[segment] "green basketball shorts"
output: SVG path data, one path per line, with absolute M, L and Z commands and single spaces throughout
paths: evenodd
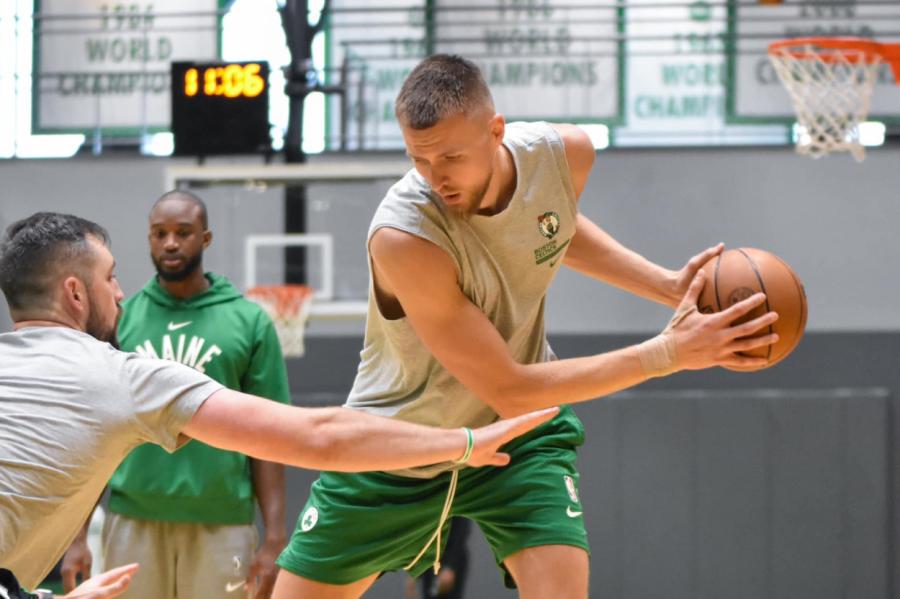
M 314 483 L 289 544 L 276 563 L 282 568 L 304 578 L 327 584 L 348 584 L 376 573 L 405 569 L 435 534 L 452 476 L 447 472 L 429 480 L 401 477 L 381 472 L 353 474 L 326 472 Z M 576 448 L 583 443 L 584 428 L 570 407 L 564 407 L 557 417 L 503 447 L 513 458 L 507 467 L 466 468 L 460 472 L 450 517 L 465 517 L 479 524 L 500 567 L 507 557 L 525 548 L 548 545 L 569 545 L 589 550 L 577 488 Z M 434 564 L 437 550 L 435 542 L 409 571 L 415 578 Z M 440 537 L 444 545 L 450 528 L 447 522 Z

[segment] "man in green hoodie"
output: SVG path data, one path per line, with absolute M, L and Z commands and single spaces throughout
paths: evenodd
M 131 599 L 151 599 L 173 594 L 184 599 L 200 599 L 248 585 L 257 599 L 269 598 L 277 572 L 275 560 L 285 544 L 284 493 L 284 467 L 194 441 L 173 455 L 150 443 L 134 449 L 110 479 L 109 515 L 102 535 L 106 568 L 140 561 L 143 575 L 135 579 L 126 596 Z M 190 192 L 177 190 L 164 194 L 154 205 L 149 216 L 149 240 L 152 260 L 157 272 L 139 293 L 125 301 L 118 333 L 122 349 L 186 364 L 229 388 L 290 404 L 290 396 L 282 352 L 271 320 L 259 306 L 247 300 L 226 278 L 203 271 L 203 253 L 213 241 L 203 200 Z M 70 550 L 63 565 L 67 588 L 74 587 L 76 572 L 88 575 L 90 556 L 83 533 Z M 265 528 L 264 540 L 255 552 L 258 538 L 254 520 L 254 496 L 258 500 Z

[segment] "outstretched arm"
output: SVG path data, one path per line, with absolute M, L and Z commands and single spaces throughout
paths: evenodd
M 400 469 L 461 459 L 466 449 L 466 434 L 460 429 L 439 429 L 376 416 L 344 408 L 303 408 L 287 406 L 228 389 L 220 389 L 207 399 L 181 432 L 214 447 L 241 452 L 254 458 L 305 468 L 335 471 L 364 471 Z M 496 451 L 505 443 L 553 417 L 557 410 L 546 410 L 499 422 L 474 430 L 474 449 L 467 463 L 472 466 L 507 465 L 510 456 Z

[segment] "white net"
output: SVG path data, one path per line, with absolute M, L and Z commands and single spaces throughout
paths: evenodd
M 881 57 L 869 48 L 853 48 L 822 47 L 814 42 L 770 46 L 769 58 L 791 98 L 800 128 L 796 146 L 798 153 L 817 158 L 838 151 L 849 151 L 858 162 L 864 159 L 865 151 L 860 139 L 859 124 L 865 121 L 869 112 L 871 97 L 882 61 Z
M 244 296 L 260 305 L 272 319 L 277 333 L 284 357 L 302 357 L 305 351 L 304 342 L 304 335 L 313 293 L 312 288 L 302 285 L 274 285 L 270 286 L 257 286 L 248 290 Z

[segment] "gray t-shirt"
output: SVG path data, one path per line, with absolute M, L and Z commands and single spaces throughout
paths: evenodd
M 431 242 L 443 250 L 456 265 L 459 287 L 469 300 L 485 314 L 506 343 L 512 357 L 521 364 L 532 364 L 556 359 L 545 336 L 544 317 L 545 295 L 561 264 L 576 227 L 577 203 L 561 137 L 548 123 L 508 123 L 503 142 L 513 158 L 516 169 L 516 189 L 506 208 L 493 216 L 476 215 L 463 219 L 446 210 L 425 179 L 412 170 L 389 190 L 376 211 L 369 229 L 369 238 L 384 227 L 402 230 Z M 369 304 L 364 345 L 356 377 L 347 402 L 348 407 L 415 423 L 448 428 L 484 426 L 499 416 L 449 371 L 429 351 L 405 317 L 394 320 L 383 318 L 370 285 Z M 393 472 L 400 475 L 426 478 L 453 467 L 448 463 Z
M 11 569 L 27 589 L 38 585 L 64 553 L 93 508 L 110 476 L 131 449 L 145 442 L 157 443 L 169 451 L 176 450 L 180 431 L 207 398 L 223 387 L 199 372 L 177 363 L 121 352 L 83 332 L 63 327 L 34 327 L 0 335 L 0 567 Z

